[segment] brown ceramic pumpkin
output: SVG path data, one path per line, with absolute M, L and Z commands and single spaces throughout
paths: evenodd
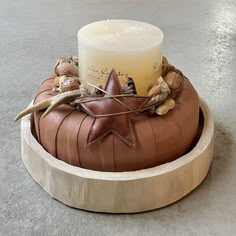
M 133 171 L 152 167 L 175 160 L 186 152 L 192 144 L 197 132 L 199 117 L 199 103 L 198 96 L 188 79 L 184 79 L 183 88 L 175 99 L 176 105 L 169 113 L 163 116 L 137 115 L 132 117 L 132 122 L 136 139 L 136 145 L 132 147 L 124 143 L 116 136 L 111 133 L 98 141 L 88 146 L 87 139 L 90 128 L 93 124 L 95 118 L 77 110 L 69 105 L 61 105 L 42 119 L 43 111 L 33 112 L 32 127 L 35 131 L 36 140 L 50 153 L 55 157 L 72 165 L 88 169 L 103 171 Z M 52 91 L 54 78 L 53 77 L 46 80 L 40 87 L 34 102 L 37 103 L 56 94 Z

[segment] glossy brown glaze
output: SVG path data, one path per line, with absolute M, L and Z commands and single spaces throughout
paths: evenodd
M 87 143 L 90 129 L 96 118 L 90 116 L 82 112 L 77 111 L 72 107 L 68 105 L 62 105 L 49 114 L 44 118 L 41 117 L 44 111 L 35 112 L 33 116 L 33 125 L 35 126 L 36 138 L 47 151 L 57 158 L 73 165 L 88 169 L 103 171 L 132 171 L 156 166 L 176 159 L 186 152 L 191 145 L 197 133 L 199 118 L 199 104 L 198 95 L 189 81 L 185 79 L 183 87 L 180 93 L 176 99 L 176 107 L 164 116 L 132 115 L 131 120 L 135 137 L 136 146 L 132 146 L 128 145 L 120 140 L 115 134 L 111 133 L 88 146 Z M 40 87 L 34 102 L 37 103 L 55 94 L 52 92 L 53 84 L 53 77 L 44 82 Z

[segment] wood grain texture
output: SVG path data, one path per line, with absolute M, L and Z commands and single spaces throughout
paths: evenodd
M 98 212 L 121 213 L 141 212 L 162 207 L 172 203 L 180 199 L 197 187 L 206 176 L 212 161 L 213 151 L 213 143 L 214 123 L 212 114 L 205 102 L 201 98 L 200 103 L 204 118 L 204 125 L 202 134 L 196 146 L 187 154 L 172 162 L 152 168 L 137 171 L 123 172 L 103 172 L 84 169 L 70 165 L 53 157 L 51 154 L 47 153 L 31 134 L 30 127 L 29 117 L 23 118 L 21 125 L 22 159 L 27 169 L 36 182 L 52 197 L 67 205 L 77 208 Z

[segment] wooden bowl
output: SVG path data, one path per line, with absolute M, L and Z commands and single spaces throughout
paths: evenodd
M 135 171 L 123 172 L 104 172 L 85 169 L 73 166 L 66 163 L 55 158 L 50 154 L 39 144 L 31 133 L 30 126 L 29 116 L 22 119 L 21 126 L 22 158 L 25 166 L 35 181 L 52 197 L 69 206 L 86 210 L 99 212 L 118 213 L 129 213 L 140 212 L 155 209 L 166 206 L 182 198 L 198 186 L 206 176 L 212 161 L 213 151 L 213 143 L 214 123 L 212 114 L 206 103 L 200 98 L 200 106 L 203 116 L 203 128 L 199 139 L 194 147 L 186 154 L 174 161 L 161 165 L 152 168 Z

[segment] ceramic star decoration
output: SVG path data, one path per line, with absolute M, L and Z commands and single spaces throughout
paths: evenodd
M 121 87 L 118 78 L 114 68 L 109 75 L 104 91 L 105 90 L 107 94 L 104 94 L 103 99 L 91 100 L 85 101 L 81 103 L 81 107 L 87 113 L 96 116 L 103 116 L 101 117 L 95 117 L 92 125 L 89 132 L 87 142 L 87 147 L 93 143 L 103 139 L 106 135 L 112 134 L 118 137 L 122 141 L 131 147 L 135 147 L 136 142 L 135 134 L 131 117 L 131 113 L 124 113 L 129 111 L 129 108 L 133 110 L 139 110 L 146 104 L 150 97 L 133 96 L 135 95 L 125 96 L 117 96 L 115 100 L 111 95 L 121 95 Z M 114 114 L 112 115 L 106 115 L 108 114 Z

